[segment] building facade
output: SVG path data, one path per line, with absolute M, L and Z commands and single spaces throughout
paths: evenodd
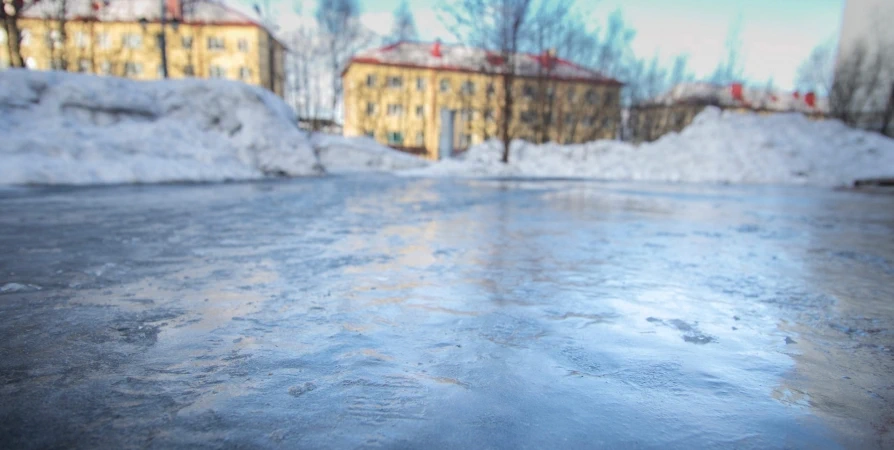
M 708 107 L 716 107 L 723 110 L 764 114 L 787 113 L 800 113 L 812 119 L 822 119 L 828 116 L 828 100 L 810 92 L 802 94 L 798 92 L 791 93 L 757 88 L 747 88 L 738 83 L 727 86 L 708 83 L 686 83 L 674 87 L 666 93 L 648 102 L 630 108 L 624 139 L 636 142 L 651 142 L 668 133 L 681 131 L 690 124 L 698 114 Z
M 21 53 L 26 67 L 35 70 L 60 70 L 131 78 L 139 80 L 154 80 L 163 78 L 162 43 L 166 50 L 168 78 L 196 77 L 201 78 L 225 78 L 265 87 L 280 96 L 284 94 L 284 68 L 285 48 L 266 28 L 250 18 L 219 3 L 211 1 L 167 0 L 165 34 L 162 40 L 161 8 L 158 0 L 108 0 L 104 3 L 87 0 L 67 0 L 65 15 L 59 13 L 59 5 L 52 0 L 45 0 L 24 10 L 18 20 Z M 0 53 L 0 68 L 9 66 L 10 57 L 7 50 Z M 3 31 L 4 50 L 7 36 Z
M 495 66 L 503 63 L 485 51 L 468 47 L 402 42 L 390 46 L 362 53 L 353 58 L 343 74 L 344 98 L 344 135 L 349 136 L 369 136 L 384 144 L 433 159 L 440 158 L 438 150 L 442 109 L 455 110 L 454 151 L 461 151 L 486 140 L 498 137 L 502 111 L 502 77 Z M 514 101 L 510 130 L 511 137 L 534 142 L 576 143 L 616 137 L 620 126 L 620 82 L 551 55 L 525 55 L 514 58 L 519 66 L 513 83 Z

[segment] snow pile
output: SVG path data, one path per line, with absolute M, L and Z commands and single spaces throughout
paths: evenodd
M 511 147 L 509 165 L 500 164 L 501 144 L 493 140 L 472 148 L 459 159 L 442 162 L 423 169 L 404 171 L 409 175 L 438 176 L 515 176 L 538 177 L 580 177 L 601 179 L 690 182 L 785 184 L 803 184 L 829 186 L 848 185 L 860 178 L 891 177 L 894 173 L 894 140 L 876 134 L 850 128 L 838 121 L 811 121 L 799 114 L 760 115 L 723 112 L 715 108 L 708 108 L 697 117 L 692 124 L 680 133 L 669 134 L 655 142 L 636 146 L 618 141 L 600 141 L 577 145 L 544 144 L 539 146 L 517 141 Z
M 325 169 L 327 173 L 376 172 L 388 172 L 426 167 L 429 163 L 421 158 L 386 147 L 367 137 L 355 137 L 351 138 L 325 134 L 312 134 L 311 142 L 321 164 Z
M 273 94 L 261 88 L 230 81 L 189 79 L 152 82 L 140 82 L 117 78 L 50 72 L 8 70 L 0 73 L 0 134 L 0 184 L 80 184 L 254 179 L 272 175 L 312 175 L 322 171 L 305 134 L 298 129 L 292 110 Z

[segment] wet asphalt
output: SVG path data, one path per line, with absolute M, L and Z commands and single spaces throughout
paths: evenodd
M 3 188 L 0 200 L 0 448 L 891 448 L 894 444 L 894 195 L 795 187 L 749 187 L 542 181 L 402 179 L 386 176 L 354 176 L 236 184 L 136 186 L 89 188 Z

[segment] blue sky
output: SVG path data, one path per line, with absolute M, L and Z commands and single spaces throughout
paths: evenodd
M 657 53 L 667 60 L 684 52 L 690 56 L 690 64 L 698 76 L 708 76 L 720 60 L 728 27 L 738 15 L 742 17 L 743 60 L 747 80 L 760 85 L 772 78 L 776 86 L 787 89 L 792 87 L 798 65 L 818 43 L 837 36 L 845 0 L 578 0 L 577 9 L 595 25 L 604 21 L 608 14 L 617 9 L 622 11 L 626 20 L 638 33 L 632 44 L 639 57 L 650 57 Z M 422 40 L 451 39 L 452 35 L 438 19 L 438 6 L 443 0 L 409 0 Z M 390 30 L 393 12 L 401 0 L 360 0 L 363 13 L 362 20 L 369 27 L 383 34 Z M 316 8 L 317 0 L 271 0 L 279 13 L 281 25 L 288 30 L 294 3 L 303 4 L 304 13 L 310 15 Z

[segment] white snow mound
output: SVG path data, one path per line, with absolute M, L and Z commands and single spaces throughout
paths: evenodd
M 261 88 L 231 81 L 186 79 L 149 82 L 57 72 L 7 70 L 0 73 L 0 134 L 0 184 L 85 184 L 241 180 L 276 175 L 296 176 L 322 173 L 306 135 L 298 129 L 292 110 L 273 94 Z
M 320 133 L 312 135 L 311 141 L 321 164 L 325 168 L 326 172 L 335 174 L 359 172 L 389 172 L 426 167 L 429 163 L 421 158 L 386 147 L 367 137 L 345 137 Z
M 856 179 L 894 176 L 894 141 L 881 135 L 851 128 L 836 120 L 812 121 L 799 114 L 760 115 L 748 113 L 722 112 L 714 107 L 704 110 L 682 133 L 671 133 L 654 142 L 637 146 L 617 141 L 597 141 L 580 145 L 532 144 L 520 141 L 512 142 L 509 165 L 500 163 L 502 148 L 498 141 L 490 141 L 472 148 L 458 159 L 444 161 L 427 168 L 405 171 L 406 175 L 447 176 L 575 177 L 617 180 L 636 180 L 666 182 L 746 183 L 755 184 L 800 184 L 824 186 L 850 185 Z

